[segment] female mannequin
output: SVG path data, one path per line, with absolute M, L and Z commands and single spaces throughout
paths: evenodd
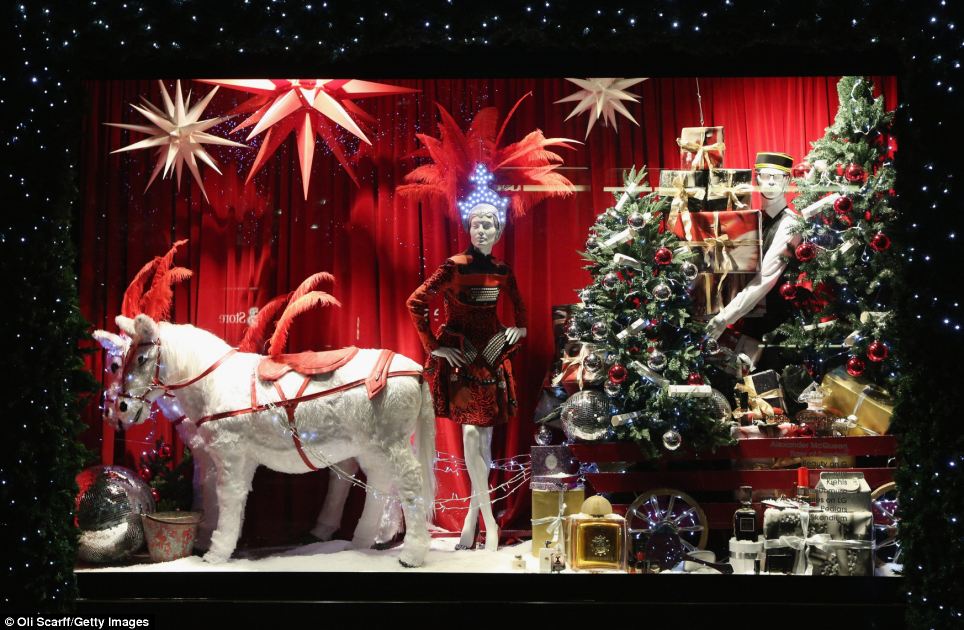
M 498 529 L 492 510 L 488 480 L 491 463 L 492 428 L 507 421 L 516 411 L 515 388 L 508 356 L 517 349 L 522 338 L 526 336 L 526 312 L 511 269 L 490 255 L 505 226 L 505 208 L 508 202 L 486 186 L 492 176 L 483 168 L 472 176 L 477 188 L 467 200 L 459 202 L 463 225 L 470 235 L 471 245 L 467 250 L 446 260 L 432 276 L 409 297 L 407 305 L 429 358 L 426 371 L 431 381 L 436 414 L 461 424 L 465 462 L 471 482 L 471 499 L 457 549 L 472 549 L 480 511 L 486 530 L 485 550 L 495 551 L 498 546 Z M 437 335 L 433 334 L 428 317 L 430 300 L 440 292 L 444 298 L 446 319 Z M 516 327 L 505 327 L 499 322 L 496 311 L 499 296 L 505 290 L 513 304 Z

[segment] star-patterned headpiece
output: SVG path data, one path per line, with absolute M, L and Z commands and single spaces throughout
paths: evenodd
M 483 164 L 478 163 L 468 180 L 474 184 L 474 190 L 467 196 L 457 202 L 463 223 L 467 223 L 473 209 L 483 204 L 491 205 L 496 209 L 500 224 L 503 228 L 506 224 L 506 212 L 509 202 L 509 198 L 498 194 L 489 184 L 494 180 L 494 176 Z

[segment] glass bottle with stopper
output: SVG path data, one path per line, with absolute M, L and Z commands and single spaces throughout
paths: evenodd
M 756 541 L 759 534 L 757 523 L 757 515 L 752 505 L 752 486 L 741 486 L 738 492 L 738 496 L 741 506 L 735 511 L 733 519 L 733 536 L 738 540 Z
M 569 560 L 573 570 L 603 571 L 607 570 L 626 571 L 626 522 L 624 517 L 614 514 L 610 502 L 603 497 L 597 495 L 587 498 L 582 505 L 581 512 L 570 517 L 569 530 Z
M 824 410 L 824 401 L 827 391 L 816 383 L 811 383 L 798 397 L 799 402 L 807 403 L 807 408 L 800 411 L 796 414 L 795 419 L 798 424 L 805 425 L 812 427 L 816 436 L 831 436 L 835 418 Z

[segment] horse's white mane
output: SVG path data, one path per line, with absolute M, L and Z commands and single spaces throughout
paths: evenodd
M 159 322 L 159 331 L 164 361 L 170 365 L 176 365 L 190 373 L 203 370 L 226 353 L 231 348 L 225 341 L 209 331 L 187 324 L 175 324 L 167 322 Z

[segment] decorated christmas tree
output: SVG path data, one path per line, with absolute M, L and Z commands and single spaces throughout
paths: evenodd
M 159 512 L 186 510 L 191 508 L 193 493 L 192 479 L 193 475 L 193 462 L 189 448 L 185 448 L 184 455 L 180 462 L 176 464 L 172 447 L 158 438 L 153 452 L 142 456 L 138 472 L 139 476 L 149 484 Z
M 719 411 L 718 398 L 693 395 L 692 391 L 672 391 L 670 385 L 704 385 L 704 365 L 706 357 L 716 351 L 716 341 L 705 341 L 702 323 L 693 320 L 689 288 L 699 271 L 691 259 L 694 255 L 666 226 L 671 203 L 653 193 L 641 197 L 634 192 L 647 173 L 631 170 L 626 177 L 626 189 L 615 205 L 596 218 L 583 254 L 594 282 L 579 292 L 581 303 L 575 306 L 566 334 L 570 340 L 583 342 L 581 353 L 564 361 L 568 368 L 578 367 L 583 377 L 600 376 L 601 388 L 609 402 L 611 419 L 610 439 L 632 439 L 656 455 L 661 449 L 674 450 L 684 443 L 698 450 L 728 442 L 729 431 Z
M 824 137 L 814 142 L 805 162 L 795 169 L 794 182 L 799 193 L 793 204 L 800 209 L 833 192 L 841 196 L 810 220 L 800 218 L 795 228 L 802 237 L 780 288 L 781 295 L 793 303 L 796 315 L 779 327 L 772 336 L 781 346 L 795 352 L 815 376 L 844 363 L 849 374 L 881 385 L 894 384 L 899 366 L 889 347 L 894 338 L 891 290 L 899 263 L 890 239 L 897 213 L 893 205 L 895 172 L 891 158 L 893 147 L 889 131 L 894 115 L 885 111 L 882 97 L 873 98 L 873 84 L 863 77 L 847 76 L 838 82 L 839 111 Z

